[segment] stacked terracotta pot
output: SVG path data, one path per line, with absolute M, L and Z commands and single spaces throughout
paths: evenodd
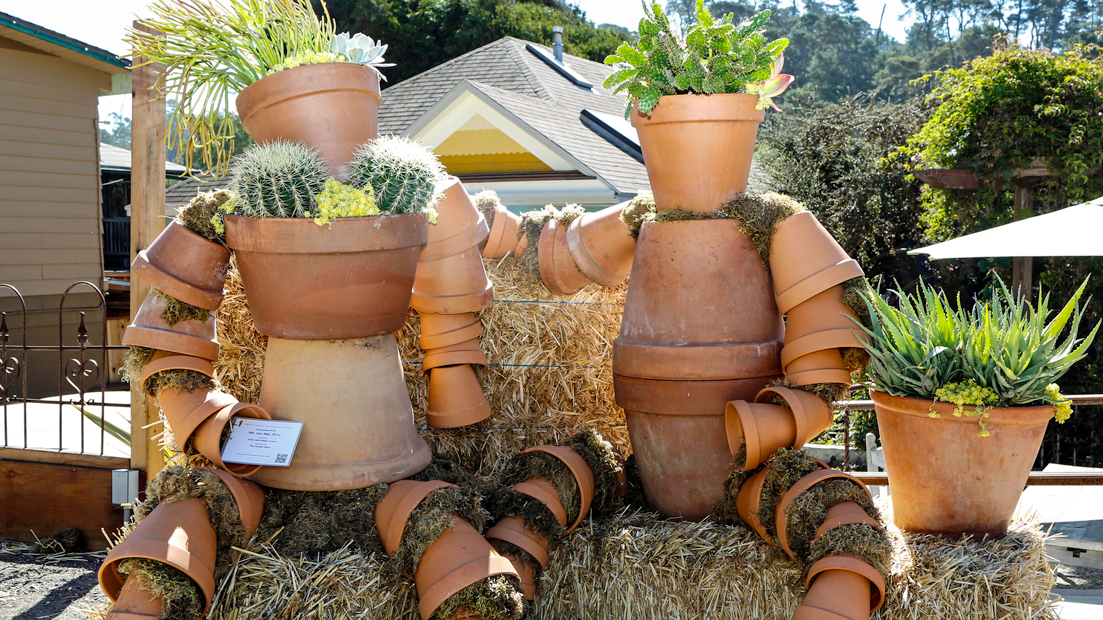
M 851 383 L 850 373 L 844 365 L 840 349 L 863 347 L 859 338 L 860 330 L 852 319 L 852 311 L 841 301 L 844 281 L 865 275 L 856 261 L 850 258 L 837 242 L 810 212 L 804 211 L 786 218 L 778 227 L 771 243 L 770 267 L 779 311 L 786 317 L 786 339 L 781 354 L 783 368 L 787 380 L 798 386 L 822 383 Z
M 540 234 L 537 256 L 541 278 L 546 288 L 553 293 L 562 295 L 571 294 L 592 283 L 608 288 L 625 281 L 631 272 L 636 243 L 628 226 L 621 219 L 620 215 L 629 202 L 624 202 L 599 211 L 584 213 L 566 225 L 554 218 L 547 221 Z
M 832 410 L 828 403 L 811 393 L 801 390 L 776 386 L 762 389 L 751 403 L 742 399 L 730 402 L 726 405 L 725 418 L 728 445 L 732 455 L 738 455 L 742 449 L 746 455 L 742 471 L 751 471 L 768 460 L 781 448 L 792 448 L 799 449 L 830 426 L 832 421 Z M 783 400 L 785 405 L 772 403 L 768 400 Z
M 422 370 L 429 372 L 427 423 L 433 428 L 452 428 L 473 424 L 489 417 L 491 412 L 472 365 L 487 365 L 487 360 L 478 340 L 484 331 L 475 313 L 493 302 L 493 285 L 487 277 L 478 246 L 488 235 L 489 227 L 460 181 L 452 176 L 443 189 L 443 196 L 437 207 L 438 215 L 436 224 L 430 227 L 428 242 L 421 252 L 413 286 L 411 305 L 420 312 L 421 326 L 420 344 L 425 353 Z M 503 225 L 510 218 L 502 217 Z

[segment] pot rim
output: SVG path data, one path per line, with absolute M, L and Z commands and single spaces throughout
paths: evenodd
M 279 93 L 283 96 L 268 101 L 267 105 L 302 96 L 304 92 L 311 93 L 344 90 L 361 90 L 368 93 L 380 104 L 382 100 L 379 85 L 378 73 L 373 68 L 353 62 L 330 62 L 298 66 L 267 75 L 246 86 L 237 96 L 236 106 L 243 123 L 257 111 L 264 108 L 259 104 L 269 93 Z M 336 81 L 342 86 L 337 88 L 315 89 L 308 90 L 291 86 L 299 78 L 307 73 L 366 73 L 372 85 L 365 89 L 357 89 L 347 88 L 348 83 L 347 79 Z M 265 83 L 262 87 L 256 86 Z
M 869 392 L 878 413 L 885 411 L 897 414 L 924 418 L 933 422 L 961 423 L 975 426 L 979 417 L 975 415 L 953 416 L 953 411 L 957 408 L 957 404 L 917 397 L 893 395 L 870 388 Z M 989 416 L 986 423 L 990 425 L 996 422 L 1001 426 L 1030 427 L 1039 426 L 1044 416 L 1045 424 L 1054 416 L 1055 410 L 1053 405 L 1042 404 L 1038 405 L 1019 405 L 995 407 L 983 410 Z M 932 407 L 940 416 L 934 419 L 928 414 Z M 976 407 L 972 405 L 965 405 L 964 410 L 975 412 Z
M 632 105 L 631 123 L 633 127 L 672 123 L 740 122 L 738 121 L 761 123 L 765 118 L 765 110 L 756 110 L 759 99 L 758 95 L 742 93 L 730 93 L 708 94 L 689 93 L 661 96 L 656 106 L 648 116 L 638 112 L 638 100 L 633 100 Z M 663 102 L 670 104 L 663 109 Z
M 388 496 L 396 486 L 404 482 L 409 482 L 420 486 L 410 488 L 406 495 L 399 499 L 385 531 L 380 530 L 380 536 L 388 555 L 393 556 L 402 542 L 404 531 L 410 515 L 430 493 L 442 488 L 455 487 L 456 485 L 442 481 L 428 481 L 424 482 L 408 481 L 399 481 L 391 484 L 388 490 Z M 396 546 L 392 549 L 386 549 L 392 541 Z M 380 510 L 377 505 L 376 513 Z
M 859 575 L 870 581 L 871 588 L 870 607 L 870 613 L 876 612 L 883 605 L 885 597 L 885 584 L 884 577 L 866 561 L 853 554 L 841 553 L 827 556 L 822 558 L 810 567 L 806 579 L 806 588 L 810 588 L 819 574 L 830 570 L 845 570 Z
M 565 529 L 564 535 L 574 531 L 585 519 L 589 513 L 591 504 L 595 494 L 595 477 L 587 461 L 575 449 L 565 446 L 540 445 L 527 449 L 522 452 L 544 452 L 550 454 L 564 463 L 573 474 L 579 489 L 581 502 L 578 515 L 574 523 Z
M 428 233 L 428 219 L 423 213 L 405 213 L 335 218 L 330 224 L 319 226 L 310 218 L 255 217 L 232 215 L 225 215 L 227 247 L 235 251 L 278 254 L 335 254 L 397 249 L 425 245 Z M 239 236 L 247 231 L 251 233 L 247 240 Z M 287 243 L 293 240 L 296 248 Z
M 782 497 L 777 504 L 775 528 L 780 545 L 787 555 L 795 559 L 795 556 L 789 544 L 787 533 L 788 519 L 785 515 L 785 509 L 802 494 L 818 484 L 831 479 L 845 479 L 855 482 L 872 500 L 872 496 L 864 483 L 860 480 L 842 471 L 825 468 L 810 472 L 797 481 Z

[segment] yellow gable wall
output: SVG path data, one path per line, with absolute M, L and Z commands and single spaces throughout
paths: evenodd
M 450 174 L 547 171 L 553 170 L 538 158 L 503 132 L 495 128 L 461 128 L 450 136 L 435 149 L 440 160 Z

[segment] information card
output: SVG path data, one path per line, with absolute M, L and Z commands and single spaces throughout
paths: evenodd
M 238 417 L 232 421 L 229 435 L 222 450 L 222 461 L 229 463 L 284 467 L 290 466 L 303 426 L 303 422 L 295 421 L 280 421 Z

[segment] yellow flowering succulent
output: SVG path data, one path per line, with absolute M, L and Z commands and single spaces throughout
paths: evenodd
M 1055 420 L 1062 424 L 1070 418 L 1072 413 L 1071 401 L 1060 393 L 1058 384 L 1052 383 L 1045 388 L 1045 394 L 1051 401 L 1055 408 Z
M 362 190 L 351 186 L 342 184 L 331 178 L 326 181 L 322 191 L 314 197 L 318 206 L 314 214 L 314 222 L 320 226 L 327 225 L 331 228 L 333 220 L 340 217 L 371 216 L 380 214 L 380 210 L 376 204 L 372 188 L 368 186 Z
M 274 66 L 268 73 L 271 74 L 281 71 L 307 65 L 341 62 L 348 62 L 348 59 L 342 55 L 331 52 L 323 52 L 307 51 L 287 58 L 281 63 Z

